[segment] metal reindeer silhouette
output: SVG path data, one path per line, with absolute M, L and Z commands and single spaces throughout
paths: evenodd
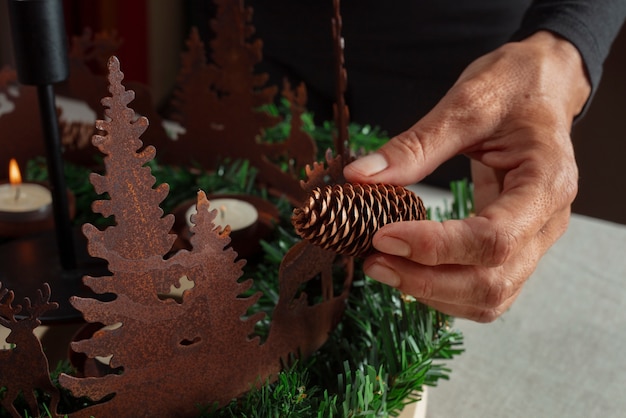
M 14 292 L 3 287 L 0 282 L 0 325 L 9 329 L 10 333 L 5 341 L 14 346 L 7 350 L 0 350 L 0 387 L 4 387 L 5 391 L 0 400 L 0 404 L 14 417 L 21 417 L 13 404 L 21 391 L 33 416 L 39 416 L 39 410 L 37 400 L 34 392 L 36 388 L 44 391 L 51 396 L 50 410 L 55 412 L 59 399 L 59 391 L 50 380 L 48 360 L 43 352 L 42 346 L 38 338 L 34 335 L 33 330 L 41 324 L 39 318 L 44 312 L 58 308 L 58 304 L 50 301 L 50 288 L 46 282 L 43 286 L 43 290 L 38 290 L 38 299 L 32 304 L 29 298 L 24 298 L 25 311 L 29 315 L 19 319 L 15 317 L 23 311 L 23 305 L 12 305 L 15 297 Z

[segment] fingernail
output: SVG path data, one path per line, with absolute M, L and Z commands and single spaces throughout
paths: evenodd
M 401 282 L 400 278 L 395 271 L 385 266 L 378 263 L 375 263 L 370 266 L 364 270 L 365 274 L 375 280 L 392 287 L 398 287 Z
M 356 160 L 349 165 L 350 168 L 365 176 L 371 176 L 376 174 L 382 171 L 388 167 L 388 163 L 383 155 L 377 152 L 370 154 Z
M 388 254 L 403 257 L 409 257 L 411 254 L 411 249 L 408 243 L 400 239 L 394 237 L 384 236 L 381 238 L 376 240 L 374 247 L 379 251 Z

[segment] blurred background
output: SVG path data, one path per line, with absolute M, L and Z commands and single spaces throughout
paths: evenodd
M 213 7 L 205 0 L 135 0 L 131 1 L 113 0 L 63 0 L 68 36 L 81 34 L 87 26 L 96 33 L 103 30 L 115 30 L 123 42 L 117 54 L 124 66 L 125 79 L 146 83 L 150 87 L 156 103 L 160 106 L 165 106 L 173 88 L 180 62 L 180 54 L 191 27 L 199 24 L 198 19 L 210 15 L 211 11 L 199 14 L 198 9 Z M 604 76 L 592 103 L 583 119 L 575 125 L 572 135 L 580 171 L 579 193 L 572 209 L 577 213 L 626 224 L 626 29 L 623 28 L 615 42 L 605 65 Z M 13 64 L 7 8 L 7 0 L 0 0 L 0 67 Z

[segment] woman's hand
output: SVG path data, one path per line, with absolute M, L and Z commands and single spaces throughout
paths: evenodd
M 373 243 L 378 252 L 364 260 L 364 269 L 368 276 L 395 287 L 442 312 L 483 322 L 493 321 L 511 305 L 543 255 L 567 228 L 571 204 L 577 192 L 578 173 L 570 137 L 573 118 L 580 112 L 591 91 L 580 55 L 572 44 L 548 32 L 541 31 L 520 42 L 507 44 L 475 61 L 463 73 L 457 82 L 433 110 L 407 131 L 395 137 L 377 151 L 346 166 L 344 173 L 349 182 L 409 184 L 419 181 L 452 156 L 463 153 L 471 158 L 476 215 L 464 220 L 403 222 L 386 225 L 375 235 Z

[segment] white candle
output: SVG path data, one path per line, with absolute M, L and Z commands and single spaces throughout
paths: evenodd
M 21 175 L 16 162 L 13 158 L 10 163 L 10 184 L 0 184 L 0 220 L 9 221 L 22 221 L 37 220 L 45 217 L 51 208 L 52 200 L 52 196 L 50 190 L 45 187 L 38 184 L 21 182 Z
M 209 211 L 217 209 L 217 215 L 213 221 L 213 223 L 223 228 L 227 225 L 230 225 L 232 231 L 242 230 L 251 226 L 258 220 L 258 212 L 254 205 L 241 199 L 231 198 L 217 198 L 210 201 Z M 189 226 L 193 226 L 190 217 L 197 213 L 196 206 L 192 205 L 186 212 L 186 221 Z
M 52 203 L 52 199 L 50 190 L 41 185 L 30 183 L 26 183 L 19 185 L 4 184 L 0 185 L 0 212 L 27 212 L 38 211 L 44 209 Z

